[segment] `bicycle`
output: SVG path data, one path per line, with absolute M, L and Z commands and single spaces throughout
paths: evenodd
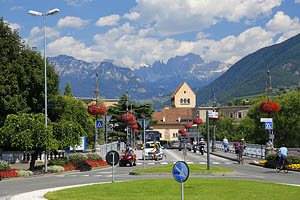
M 288 168 L 286 167 L 287 163 L 287 159 L 285 158 L 284 157 L 282 162 L 281 164 L 281 159 L 283 159 L 279 156 L 277 156 L 276 161 L 277 159 L 276 168 L 276 172 L 278 173 L 282 171 L 286 173 L 288 173 Z
M 242 152 L 238 152 L 237 157 L 238 163 L 240 164 L 244 164 L 243 152 L 242 154 Z

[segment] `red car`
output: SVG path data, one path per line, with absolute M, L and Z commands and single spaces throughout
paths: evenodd
M 123 166 L 127 166 L 128 163 L 131 166 L 136 166 L 136 156 L 131 149 L 130 153 L 127 152 L 120 156 L 119 166 L 121 167 Z

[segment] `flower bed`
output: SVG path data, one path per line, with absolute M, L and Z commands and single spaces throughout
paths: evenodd
M 10 170 L 2 171 L 0 171 L 0 177 L 4 178 L 13 177 L 18 177 L 18 175 L 17 170 L 11 169 Z
M 90 160 L 86 162 L 93 167 L 96 167 L 103 166 L 107 165 L 107 162 L 105 161 L 93 161 Z

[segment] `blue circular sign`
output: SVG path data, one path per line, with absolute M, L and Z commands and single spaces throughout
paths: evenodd
M 189 175 L 189 168 L 187 164 L 183 161 L 179 161 L 175 163 L 173 167 L 173 176 L 176 181 L 180 182 L 184 182 L 188 179 Z

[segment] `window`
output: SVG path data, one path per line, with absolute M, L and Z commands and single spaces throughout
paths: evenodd
M 239 119 L 242 118 L 242 112 L 238 112 L 238 117 Z
M 180 102 L 182 105 L 183 103 L 183 99 L 181 97 Z
M 186 91 L 183 92 L 186 93 Z
M 186 104 L 186 99 L 184 99 L 184 104 Z
M 190 104 L 190 99 L 187 99 L 187 103 Z
M 173 133 L 173 138 L 178 136 L 178 133 Z
M 230 119 L 231 118 L 233 118 L 233 113 L 231 111 L 229 114 Z
M 162 121 L 165 122 L 166 120 L 165 116 L 164 115 Z

